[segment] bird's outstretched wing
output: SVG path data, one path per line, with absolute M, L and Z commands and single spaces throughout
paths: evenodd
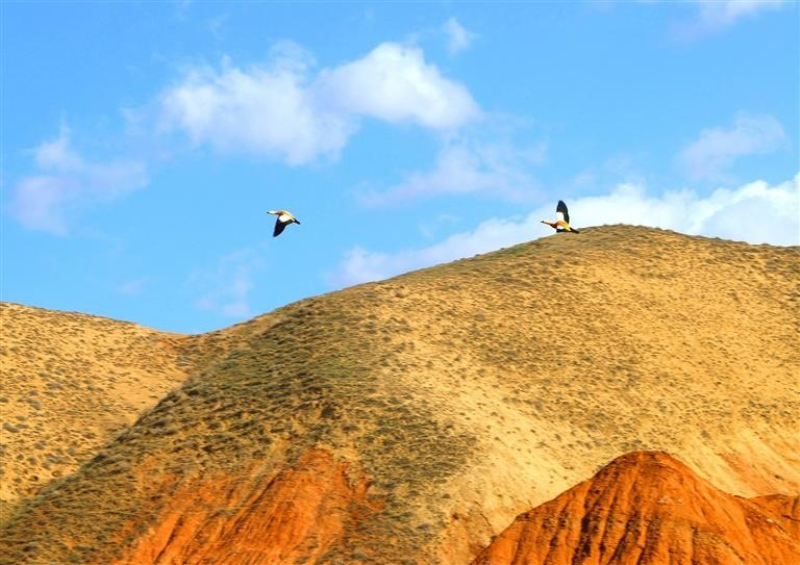
M 562 200 L 558 200 L 557 209 L 556 211 L 558 219 L 562 219 L 569 225 L 569 215 L 567 205 Z
M 282 233 L 285 228 L 287 224 L 281 222 L 279 218 L 276 221 L 273 234 L 273 237 L 276 237 Z

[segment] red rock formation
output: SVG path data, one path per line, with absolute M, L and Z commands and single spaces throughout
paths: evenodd
M 292 564 L 299 562 L 315 562 L 344 536 L 346 528 L 359 518 L 359 513 L 370 512 L 365 502 L 366 484 L 362 476 L 351 484 L 346 463 L 336 463 L 330 454 L 321 450 L 312 450 L 303 455 L 296 465 L 271 476 L 221 475 L 217 477 L 200 479 L 181 486 L 173 493 L 168 509 L 147 532 L 137 538 L 131 551 L 117 561 L 118 565 L 134 563 L 166 565 L 186 565 L 195 563 L 227 565 Z
M 752 498 L 750 501 L 762 507 L 768 514 L 777 516 L 781 523 L 793 538 L 800 539 L 800 496 L 791 497 L 786 495 L 776 494 Z
M 787 497 L 763 497 L 751 501 L 726 494 L 698 477 L 684 465 L 666 454 L 658 452 L 636 452 L 619 457 L 590 479 L 569 490 L 551 501 L 521 515 L 476 558 L 472 565 L 639 564 L 701 564 L 800 565 L 800 538 L 797 519 L 798 499 Z

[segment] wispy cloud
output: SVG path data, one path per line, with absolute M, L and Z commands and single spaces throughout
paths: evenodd
M 677 25 L 674 30 L 675 35 L 681 39 L 691 39 L 730 28 L 742 20 L 749 19 L 760 13 L 779 9 L 789 4 L 788 0 L 694 0 L 697 7 L 697 17 L 691 21 L 683 22 Z
M 491 219 L 480 224 L 474 231 L 455 234 L 436 244 L 420 249 L 407 249 L 392 253 L 372 251 L 359 247 L 355 247 L 348 251 L 337 269 L 327 277 L 331 285 L 339 287 L 365 282 L 379 280 L 401 273 L 482 253 L 515 244 L 530 238 L 530 227 L 527 220 L 520 223 L 511 220 Z
M 617 185 L 609 194 L 576 199 L 569 202 L 571 219 L 576 227 L 622 223 L 671 229 L 683 233 L 720 237 L 733 240 L 780 245 L 800 245 L 800 220 L 796 212 L 800 207 L 800 173 L 792 179 L 776 186 L 769 186 L 765 181 L 757 181 L 733 189 L 721 188 L 704 197 L 690 190 L 668 191 L 658 196 L 649 196 L 643 186 L 630 184 Z M 553 205 L 548 204 L 533 211 L 522 220 L 492 218 L 478 225 L 474 230 L 455 234 L 438 243 L 419 249 L 407 249 L 389 253 L 355 247 L 348 251 L 337 269 L 327 277 L 331 285 L 342 286 L 382 279 L 405 272 L 502 248 L 550 234 L 551 230 L 538 221 L 554 217 Z
M 207 19 L 204 24 L 206 28 L 216 40 L 220 40 L 223 35 L 223 30 L 230 20 L 230 15 L 225 13 Z
M 400 183 L 382 190 L 363 191 L 357 194 L 359 201 L 366 206 L 383 206 L 414 199 L 425 198 L 446 194 L 464 194 L 486 192 L 511 200 L 521 201 L 530 200 L 540 194 L 540 186 L 531 173 L 531 169 L 544 163 L 547 158 L 547 145 L 541 142 L 532 147 L 519 149 L 506 142 L 469 142 L 463 140 L 447 142 L 438 153 L 435 164 L 430 171 L 413 173 Z
M 728 179 L 728 171 L 738 159 L 751 155 L 771 153 L 783 147 L 787 142 L 787 137 L 781 124 L 774 117 L 766 115 L 751 115 L 741 112 L 736 116 L 733 126 L 729 128 L 711 128 L 703 130 L 697 139 L 687 145 L 678 156 L 678 163 L 682 170 L 695 180 L 705 179 L 718 181 Z
M 136 160 L 117 160 L 106 163 L 89 162 L 72 147 L 68 127 L 62 126 L 59 136 L 54 140 L 45 142 L 33 150 L 37 171 L 19 180 L 13 189 L 10 201 L 10 210 L 14 217 L 27 228 L 62 235 L 68 234 L 70 221 L 81 211 L 98 203 L 111 201 L 148 183 L 146 164 Z
M 256 154 L 297 166 L 322 158 L 336 159 L 362 120 L 370 118 L 394 124 L 411 124 L 448 135 L 481 116 L 481 111 L 466 87 L 443 76 L 436 66 L 427 61 L 421 48 L 388 42 L 381 44 L 361 58 L 335 67 L 315 70 L 314 56 L 295 44 L 286 42 L 275 45 L 267 65 L 242 69 L 225 60 L 219 69 L 203 66 L 189 68 L 176 84 L 161 92 L 150 106 L 122 109 L 128 138 L 146 136 L 154 129 L 159 134 L 175 130 L 197 144 L 207 144 L 223 152 Z M 89 161 L 73 147 L 69 130 L 65 125 L 56 139 L 47 141 L 32 151 L 37 169 L 14 184 L 8 210 L 25 227 L 61 235 L 69 232 L 71 219 L 88 207 L 113 200 L 148 183 L 147 162 L 140 159 L 118 159 L 106 162 Z M 164 147 L 163 138 L 150 145 Z M 165 152 L 161 149 L 154 158 L 161 158 Z M 186 10 L 191 3 L 185 2 L 180 9 Z
M 255 287 L 254 279 L 256 274 L 265 269 L 265 262 L 257 249 L 247 248 L 226 255 L 220 258 L 214 267 L 210 268 L 197 270 L 190 275 L 189 282 L 193 289 L 198 289 L 201 295 L 196 304 L 203 310 L 208 310 L 228 318 L 244 318 L 254 315 L 250 303 L 250 293 Z
M 249 152 L 283 160 L 291 165 L 299 165 L 323 157 L 336 158 L 358 126 L 360 118 L 372 118 L 392 123 L 408 123 L 439 131 L 452 130 L 478 117 L 481 111 L 465 86 L 444 77 L 435 65 L 427 63 L 421 49 L 393 43 L 382 43 L 361 59 L 314 73 L 312 56 L 295 45 L 283 44 L 277 49 L 268 65 L 242 69 L 225 62 L 220 70 L 204 67 L 191 69 L 180 83 L 163 93 L 160 103 L 162 128 L 182 130 L 196 143 L 209 143 L 219 150 Z
M 442 25 L 442 30 L 445 34 L 447 39 L 447 50 L 452 55 L 467 49 L 477 35 L 467 30 L 455 17 L 451 17 Z
M 787 4 L 787 0 L 700 0 L 700 16 L 702 25 L 715 28 L 721 28 L 733 25 L 744 18 L 751 17 L 760 12 L 777 9 Z
M 175 4 L 175 12 L 176 18 L 180 21 L 186 20 L 188 18 L 191 6 L 194 3 L 193 0 L 178 0 Z
M 117 292 L 122 295 L 127 296 L 136 296 L 141 294 L 147 285 L 151 282 L 149 278 L 145 277 L 127 281 L 117 286 Z

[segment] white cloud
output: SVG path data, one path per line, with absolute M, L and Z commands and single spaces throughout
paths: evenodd
M 693 4 L 697 5 L 697 12 L 695 17 L 692 21 L 682 22 L 675 27 L 674 32 L 677 38 L 688 40 L 729 28 L 742 20 L 753 17 L 759 13 L 779 9 L 790 3 L 786 0 L 694 0 Z
M 758 181 L 733 189 L 720 188 L 705 198 L 689 190 L 664 192 L 661 196 L 648 196 L 642 186 L 628 184 L 617 185 L 608 195 L 580 198 L 569 202 L 571 220 L 575 227 L 622 223 L 663 228 L 690 234 L 712 236 L 753 243 L 768 243 L 776 245 L 800 245 L 800 173 L 792 179 L 776 186 L 769 186 L 766 182 Z M 386 278 L 405 272 L 502 248 L 550 234 L 552 230 L 540 223 L 540 219 L 552 219 L 555 213 L 553 204 L 536 209 L 520 222 L 494 218 L 481 223 L 472 231 L 455 234 L 440 242 L 424 248 L 403 250 L 393 253 L 376 252 L 357 247 L 350 250 L 336 271 L 327 278 L 332 285 L 343 286 Z
M 306 57 L 297 52 L 277 56 L 271 68 L 255 68 L 245 71 L 225 64 L 220 72 L 207 68 L 192 69 L 181 84 L 168 90 L 161 98 L 162 127 L 175 127 L 185 132 L 196 143 L 207 142 L 222 151 L 242 151 L 282 158 L 288 163 L 294 165 L 309 161 L 320 155 L 336 155 L 344 146 L 354 127 L 348 118 L 325 110 L 317 101 L 308 85 Z
M 133 160 L 119 160 L 104 164 L 88 162 L 71 147 L 69 129 L 62 125 L 59 137 L 53 141 L 45 142 L 33 151 L 39 171 L 35 174 L 22 178 L 15 186 L 11 197 L 10 210 L 16 219 L 26 227 L 64 236 L 69 230 L 70 219 L 80 211 L 100 202 L 106 202 L 146 185 L 148 181 L 146 166 L 141 162 Z
M 524 149 L 517 149 L 507 143 L 478 143 L 450 142 L 441 149 L 432 170 L 424 173 L 413 173 L 402 182 L 385 190 L 358 194 L 359 201 L 369 206 L 381 206 L 411 199 L 446 194 L 462 194 L 482 192 L 491 192 L 506 198 L 520 201 L 529 200 L 540 192 L 538 183 L 529 172 L 531 167 L 543 164 L 547 158 L 547 146 L 543 143 Z
M 450 226 L 456 225 L 460 221 L 459 217 L 448 213 L 444 213 L 433 217 L 424 216 L 417 224 L 417 228 L 424 237 L 428 239 L 433 239 L 436 237 L 436 233 Z
M 315 73 L 313 56 L 296 45 L 288 42 L 274 46 L 268 66 L 240 69 L 223 60 L 221 68 L 198 67 L 190 69 L 179 83 L 161 93 L 155 103 L 159 132 L 178 130 L 197 144 L 208 143 L 218 150 L 265 155 L 296 166 L 323 157 L 336 158 L 365 117 L 392 123 L 407 123 L 442 132 L 450 132 L 481 116 L 479 108 L 465 87 L 442 76 L 436 66 L 427 62 L 421 49 L 384 42 L 361 59 Z M 64 126 L 56 140 L 47 141 L 33 151 L 38 170 L 18 181 L 13 190 L 9 210 L 25 227 L 63 235 L 69 232 L 70 219 L 79 211 L 147 185 L 147 163 L 133 159 L 103 163 L 87 161 L 72 147 L 69 130 Z M 151 109 L 123 109 L 128 135 L 141 135 L 152 116 Z
M 469 31 L 465 28 L 454 17 L 450 17 L 441 28 L 447 37 L 447 49 L 450 54 L 453 55 L 467 48 L 475 38 L 475 34 Z
M 228 318 L 246 318 L 252 316 L 252 309 L 250 305 L 250 293 L 255 288 L 254 277 L 255 273 L 264 269 L 265 265 L 260 253 L 255 249 L 248 248 L 231 253 L 220 258 L 214 268 L 196 271 L 189 277 L 189 282 L 192 287 L 199 289 L 204 289 L 200 298 L 197 303 L 200 308 L 211 311 Z
M 426 63 L 422 49 L 391 43 L 383 43 L 361 59 L 321 73 L 318 82 L 324 101 L 353 115 L 369 116 L 393 123 L 409 122 L 433 129 L 446 130 L 456 128 L 479 116 L 478 108 L 466 87 L 442 77 L 436 66 Z
M 52 141 L 43 143 L 34 150 L 35 161 L 40 168 L 47 169 L 76 170 L 83 166 L 83 159 L 70 147 L 69 130 L 65 125 L 61 125 L 59 137 Z
M 530 238 L 530 231 L 526 221 L 521 223 L 499 219 L 490 219 L 480 224 L 474 231 L 455 234 L 441 242 L 421 249 L 405 250 L 394 253 L 373 252 L 357 246 L 347 252 L 345 258 L 337 270 L 328 277 L 328 281 L 334 286 L 345 286 L 365 282 L 379 280 L 401 273 L 487 252 L 515 244 Z
M 751 155 L 771 153 L 783 147 L 787 142 L 787 137 L 781 124 L 772 115 L 755 116 L 740 112 L 736 117 L 732 128 L 711 128 L 703 130 L 698 138 L 682 150 L 678 156 L 678 165 L 693 179 L 727 180 L 727 171 L 739 158 Z
M 755 181 L 734 189 L 719 188 L 707 196 L 701 196 L 692 190 L 667 191 L 659 196 L 648 196 L 642 185 L 620 184 L 609 195 L 581 198 L 569 204 L 571 219 L 584 225 L 599 225 L 619 223 L 657 227 L 689 234 L 710 236 L 752 243 L 768 243 L 776 245 L 796 245 L 800 243 L 800 173 L 792 179 L 772 187 L 763 181 Z
M 437 67 L 426 62 L 422 50 L 393 43 L 383 43 L 361 59 L 313 74 L 313 61 L 308 54 L 295 46 L 284 44 L 268 66 L 243 70 L 225 63 L 220 71 L 208 68 L 193 68 L 179 84 L 167 90 L 160 99 L 162 128 L 183 130 L 196 143 L 208 142 L 220 150 L 249 152 L 281 159 L 293 165 L 309 162 L 321 156 L 336 158 L 358 126 L 359 119 L 369 117 L 392 123 L 410 123 L 436 130 L 452 130 L 479 116 L 479 108 L 465 87 L 442 76 Z
M 728 27 L 745 17 L 749 17 L 765 10 L 777 9 L 787 4 L 786 0 L 700 0 L 700 26 L 714 29 Z

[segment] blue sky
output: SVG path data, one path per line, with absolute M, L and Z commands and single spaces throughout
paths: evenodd
M 1 300 L 129 320 L 161 330 L 193 333 L 224 327 L 305 297 L 549 235 L 539 220 L 552 218 L 557 199 L 567 200 L 575 227 L 624 222 L 758 243 L 800 245 L 800 163 L 798 157 L 800 61 L 799 3 L 786 1 L 606 2 L 195 2 L 2 2 L 1 229 Z M 274 239 L 268 209 L 289 209 L 302 221 Z

